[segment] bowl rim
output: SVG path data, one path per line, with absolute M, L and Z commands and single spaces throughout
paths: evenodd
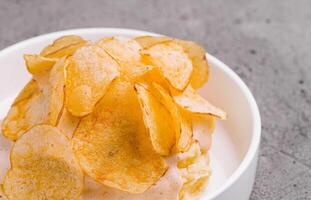
M 244 93 L 250 107 L 251 112 L 254 124 L 253 126 L 251 142 L 247 151 L 243 159 L 236 170 L 228 178 L 224 184 L 214 192 L 210 192 L 212 193 L 207 196 L 211 199 L 214 199 L 223 193 L 235 183 L 237 182 L 242 175 L 250 166 L 257 154 L 259 148 L 261 135 L 261 119 L 259 110 L 256 102 L 250 90 L 238 75 L 230 68 L 211 54 L 206 53 L 208 58 L 209 63 L 217 67 L 234 81 L 242 91 Z M 48 33 L 33 37 L 19 42 L 9 46 L 5 48 L 0 51 L 0 58 L 11 52 L 24 47 L 30 45 L 34 42 L 39 42 L 48 39 L 70 34 L 84 34 L 105 33 L 129 35 L 148 35 L 159 36 L 160 34 L 144 31 L 131 29 L 115 28 L 107 28 L 95 27 L 93 28 L 87 28 L 71 29 Z

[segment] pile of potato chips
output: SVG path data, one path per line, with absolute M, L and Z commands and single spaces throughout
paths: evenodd
M 207 82 L 209 72 L 204 49 L 193 42 L 163 37 L 144 36 L 135 38 L 124 38 L 118 37 L 104 38 L 96 42 L 87 41 L 78 36 L 65 36 L 56 40 L 50 45 L 44 48 L 39 55 L 32 54 L 24 56 L 27 68 L 32 78 L 16 98 L 2 125 L 3 134 L 9 139 L 15 142 L 10 155 L 11 167 L 7 173 L 2 189 L 9 200 L 42 199 L 78 199 L 83 189 L 83 176 L 89 176 L 96 181 L 109 187 L 136 194 L 145 192 L 165 174 L 167 169 L 166 158 L 177 155 L 178 161 L 177 165 L 184 183 L 179 193 L 179 200 L 187 199 L 199 192 L 207 182 L 209 175 L 207 153 L 193 137 L 192 118 L 197 115 L 210 116 L 222 119 L 226 119 L 226 113 L 211 104 L 197 94 L 196 90 Z

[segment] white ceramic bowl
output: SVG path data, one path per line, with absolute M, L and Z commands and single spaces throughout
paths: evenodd
M 228 114 L 228 120 L 224 121 L 217 121 L 215 132 L 213 135 L 213 142 L 210 155 L 211 157 L 211 165 L 213 172 L 208 186 L 201 199 L 210 200 L 245 200 L 249 199 L 255 176 L 261 132 L 261 122 L 258 108 L 254 99 L 250 91 L 241 79 L 228 67 L 216 58 L 211 55 L 207 54 L 208 59 L 210 66 L 210 77 L 209 81 L 204 87 L 200 89 L 200 93 L 216 105 L 224 109 Z M 93 40 L 107 36 L 127 36 L 150 35 L 156 35 L 158 34 L 134 30 L 107 28 L 92 28 L 88 29 L 82 29 L 70 30 L 47 34 L 29 39 L 8 47 L 0 52 L 0 120 L 4 117 L 17 93 L 30 78 L 24 66 L 24 62 L 22 57 L 24 53 L 38 53 L 45 46 L 57 38 L 63 35 L 74 34 Z M 0 163 L 4 159 L 0 157 Z M 0 178 L 4 177 L 2 172 Z M 4 168 L 7 166 L 0 164 Z

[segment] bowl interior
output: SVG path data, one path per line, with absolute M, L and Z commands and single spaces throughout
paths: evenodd
M 227 112 L 228 116 L 228 120 L 224 121 L 217 120 L 210 153 L 211 161 L 211 167 L 213 172 L 204 199 L 209 199 L 223 189 L 229 179 L 238 169 L 245 157 L 253 140 L 253 134 L 255 127 L 255 123 L 254 110 L 245 91 L 241 85 L 241 81 L 233 72 L 211 55 L 207 55 L 210 66 L 210 78 L 208 83 L 200 89 L 199 93 L 215 105 L 219 106 Z M 30 78 L 25 68 L 22 55 L 25 53 L 37 53 L 45 46 L 50 43 L 61 35 L 76 34 L 88 39 L 95 40 L 107 36 L 133 36 L 151 34 L 146 32 L 134 31 L 119 29 L 84 29 L 78 30 L 66 31 L 45 35 L 25 41 L 10 47 L 0 52 L 0 121 L 5 116 L 14 98 Z

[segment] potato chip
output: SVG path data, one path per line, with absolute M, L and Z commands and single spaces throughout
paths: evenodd
M 73 55 L 76 50 L 81 47 L 85 45 L 86 45 L 87 41 L 83 39 L 79 36 L 73 35 L 67 35 L 69 36 L 64 36 L 57 39 L 50 45 L 49 45 L 46 47 L 41 51 L 40 55 L 43 56 L 51 58 L 60 58 Z
M 96 106 L 93 113 L 81 119 L 79 125 L 74 134 L 73 141 L 74 150 L 82 168 L 88 175 L 97 181 L 107 186 L 132 193 L 141 193 L 145 191 L 155 183 L 157 182 L 167 169 L 166 164 L 162 157 L 155 152 L 152 146 L 149 135 L 146 129 L 142 118 L 142 114 L 137 96 L 134 87 L 131 83 L 117 79 L 112 85 L 105 95 Z
M 30 200 L 53 199 L 57 200 L 70 199 L 78 199 L 81 193 L 83 186 L 83 173 L 80 168 L 78 162 L 76 161 L 72 150 L 70 141 L 60 132 L 54 127 L 47 125 L 39 125 L 31 129 L 16 142 L 11 152 L 11 168 L 6 175 L 3 188 L 5 193 L 9 200 Z
M 4 199 L 2 200 L 7 200 L 7 198 L 6 198 L 4 193 L 3 190 L 3 186 L 4 185 L 0 184 L 0 198 Z
M 184 183 L 179 193 L 179 200 L 185 200 L 189 199 L 198 198 L 201 193 L 207 184 L 210 174 L 211 174 L 209 166 L 209 158 L 205 149 L 201 149 L 200 145 L 198 141 L 194 141 L 191 146 L 189 151 L 178 155 L 179 159 L 177 166 L 179 170 Z
M 136 84 L 135 87 L 140 103 L 143 114 L 144 123 L 148 129 L 151 139 L 152 144 L 156 152 L 160 154 L 165 156 L 170 154 L 172 149 L 175 144 L 176 139 L 176 135 L 175 128 L 171 125 L 175 122 L 170 113 L 159 100 L 148 91 L 148 86 L 141 84 Z
M 183 185 L 179 192 L 179 200 L 198 199 L 206 186 L 208 183 L 208 182 L 210 175 L 206 175 L 208 176 L 203 176 L 197 179 L 191 180 L 183 184 Z
M 69 138 L 72 138 L 74 132 L 77 127 L 80 120 L 81 119 L 70 114 L 70 112 L 66 111 L 68 110 L 64 108 L 59 118 L 58 125 L 57 123 L 57 128 L 65 135 Z
M 153 89 L 154 94 L 157 98 L 169 111 L 173 119 L 173 126 L 175 127 L 176 131 L 176 143 L 175 147 L 177 152 L 183 152 L 188 151 L 192 142 L 192 124 L 187 113 L 179 108 L 178 107 L 174 102 L 172 98 L 168 92 L 162 87 L 158 84 L 157 83 L 153 83 L 154 91 Z
M 209 150 L 211 147 L 212 139 L 212 135 L 214 130 L 215 122 L 215 117 L 210 115 L 206 115 L 192 114 L 190 115 L 193 127 L 193 132 L 194 134 L 192 139 L 200 141 L 200 143 L 201 147 L 207 150 Z
M 176 148 L 178 152 L 187 152 L 190 147 L 193 139 L 192 138 L 193 135 L 192 122 L 188 112 L 181 109 L 179 109 L 180 117 L 180 124 L 181 128 L 179 136 L 177 139 L 177 141 Z
M 130 38 L 116 37 L 112 37 L 114 38 L 106 38 L 99 41 L 97 43 L 100 47 L 104 49 L 114 58 L 118 61 L 123 62 L 139 62 L 140 58 L 140 54 L 141 46 L 134 40 Z
M 163 74 L 159 68 L 155 68 L 155 67 L 153 68 L 140 76 L 136 81 L 137 82 L 147 83 L 147 84 L 151 85 L 154 83 L 160 84 L 159 85 L 167 90 L 171 87 L 169 83 L 165 77 L 164 78 Z
M 192 60 L 193 70 L 191 77 L 190 84 L 192 87 L 196 89 L 202 87 L 208 80 L 209 72 L 209 68 L 208 63 L 206 57 L 206 53 L 204 49 L 199 45 L 191 41 L 180 40 L 174 39 L 174 43 L 175 42 L 183 47 L 185 51 L 188 55 L 191 60 Z
M 113 58 L 104 51 L 104 50 L 97 46 L 92 44 L 83 47 L 77 50 L 76 52 L 70 60 L 70 64 L 67 68 L 66 90 L 66 107 L 69 112 L 75 116 L 83 116 L 92 112 L 95 105 L 98 101 L 104 95 L 110 84 L 119 74 L 118 69 L 118 65 Z
M 193 71 L 191 77 L 190 83 L 192 87 L 196 89 L 201 87 L 207 82 L 209 74 L 209 68 L 208 63 L 206 57 L 206 53 L 204 49 L 199 45 L 194 42 L 177 39 L 173 39 L 168 37 L 143 36 L 142 36 L 138 37 L 134 39 L 145 49 L 150 48 L 150 47 L 160 43 L 170 42 L 172 41 L 177 44 L 183 47 L 184 50 L 188 55 L 192 62 L 193 67 Z
M 123 76 L 136 77 L 141 75 L 152 68 L 152 66 L 150 66 L 141 62 L 142 60 L 140 52 L 141 48 L 141 46 L 134 40 L 130 38 L 115 37 L 113 38 L 106 38 L 101 40 L 96 43 L 102 48 L 117 61 L 120 65 L 120 72 L 121 72 Z
M 174 39 L 167 37 L 163 37 L 147 36 L 139 36 L 141 37 L 136 37 L 135 39 L 141 46 L 141 47 L 146 49 L 151 47 L 152 46 L 160 43 L 172 41 Z
M 188 86 L 182 93 L 176 94 L 173 98 L 177 104 L 185 109 L 190 112 L 201 114 L 207 114 L 212 115 L 221 119 L 226 119 L 226 113 L 219 108 L 218 108 L 214 106 L 198 94 L 197 93 L 191 86 Z
M 14 141 L 18 139 L 22 134 L 32 127 L 37 124 L 47 124 L 56 125 L 59 115 L 63 106 L 64 96 L 64 70 L 66 63 L 66 59 L 61 59 L 55 64 L 49 73 L 49 76 L 45 76 L 41 79 L 37 81 L 33 80 L 29 82 L 18 96 L 15 101 L 6 117 L 3 122 L 2 129 L 4 135 L 9 139 Z
M 143 55 L 145 56 L 145 60 L 149 60 L 148 64 L 153 65 L 158 68 L 162 71 L 164 76 L 169 82 L 173 87 L 179 90 L 183 90 L 189 82 L 192 71 L 192 63 L 188 56 L 184 51 L 182 47 L 172 42 L 164 42 L 166 43 L 161 43 L 150 47 L 150 48 L 143 51 Z
M 31 80 L 26 84 L 22 90 L 15 99 L 12 105 L 14 105 L 20 102 L 21 101 L 22 101 L 29 98 L 35 93 L 37 89 L 37 85 L 36 81 L 32 79 L 33 80 Z
M 48 58 L 43 56 L 32 54 L 27 54 L 23 56 L 25 57 L 24 58 L 28 72 L 32 74 L 36 74 L 41 73 L 41 72 L 50 70 L 53 66 L 58 60 L 59 59 L 52 58 Z

